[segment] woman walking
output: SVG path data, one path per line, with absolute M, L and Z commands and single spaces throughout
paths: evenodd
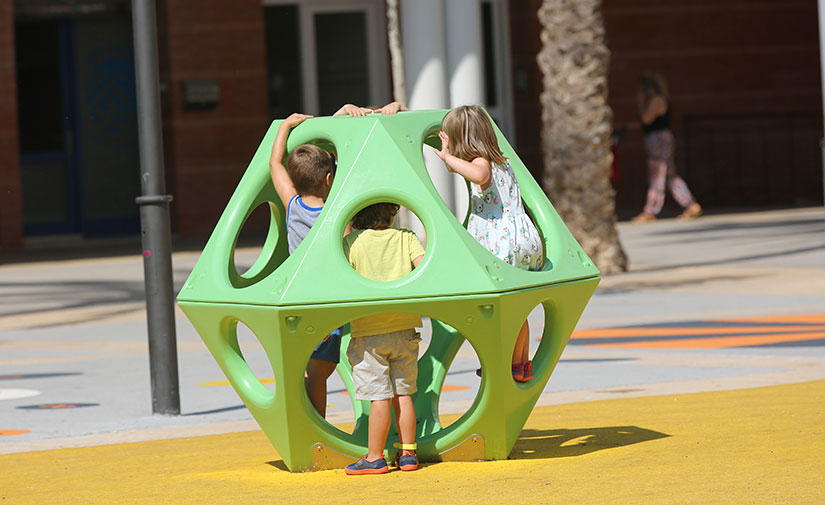
M 647 72 L 642 75 L 637 98 L 642 130 L 644 134 L 644 144 L 648 160 L 649 184 L 646 203 L 642 212 L 631 220 L 635 222 L 646 222 L 655 220 L 663 206 L 665 197 L 665 185 L 669 188 L 674 198 L 684 210 L 677 218 L 682 219 L 690 219 L 702 215 L 702 208 L 689 190 L 685 182 L 676 172 L 674 159 L 675 143 L 670 127 L 671 109 L 666 84 L 663 77 L 656 72 Z

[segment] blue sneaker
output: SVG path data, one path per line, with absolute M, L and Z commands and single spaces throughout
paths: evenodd
M 366 458 L 362 458 L 355 462 L 345 467 L 346 474 L 351 475 L 377 474 L 388 473 L 389 468 L 384 457 L 371 462 L 366 460 Z
M 412 471 L 417 469 L 419 464 L 416 451 L 417 447 L 417 444 L 405 444 L 395 443 L 394 447 L 399 449 L 396 453 L 394 465 L 403 471 Z
M 412 471 L 417 469 L 419 464 L 418 460 L 417 455 L 414 451 L 398 451 L 396 454 L 396 465 L 400 470 L 405 471 Z M 402 456 L 402 452 L 405 453 Z

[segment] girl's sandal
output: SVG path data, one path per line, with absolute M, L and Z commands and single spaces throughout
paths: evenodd
M 513 364 L 511 368 L 513 379 L 517 382 L 525 382 L 524 373 L 525 372 L 524 368 L 527 363 L 521 363 L 517 364 Z
M 535 377 L 534 376 L 532 368 L 532 363 L 529 359 L 523 366 L 523 381 L 526 382 L 531 380 Z

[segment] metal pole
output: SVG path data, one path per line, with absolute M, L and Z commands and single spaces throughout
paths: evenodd
M 135 200 L 140 208 L 148 330 L 152 403 L 153 414 L 180 415 L 180 407 L 173 292 L 169 208 L 172 196 L 165 193 L 157 44 L 155 0 L 132 0 L 132 18 L 135 56 L 142 195 Z
M 819 27 L 820 49 L 820 63 L 821 79 L 823 106 L 824 111 L 825 112 L 825 16 L 825 0 L 818 0 L 818 15 Z M 823 197 L 825 200 L 825 137 L 820 142 L 823 159 Z M 823 125 L 825 129 L 825 114 L 824 112 L 823 116 Z

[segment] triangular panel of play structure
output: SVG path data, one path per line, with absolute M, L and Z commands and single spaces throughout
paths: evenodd
M 315 346 L 332 330 L 360 317 L 387 312 L 409 312 L 432 318 L 433 336 L 426 353 L 419 359 L 418 392 L 414 396 L 418 424 L 417 441 L 421 460 L 506 459 L 550 376 L 582 312 L 599 281 L 599 273 L 497 127 L 499 146 L 514 168 L 524 202 L 543 239 L 546 258 L 543 271 L 521 271 L 496 258 L 475 241 L 440 198 L 423 163 L 422 145 L 434 142 L 446 109 L 360 117 L 320 117 L 306 120 L 290 132 L 288 150 L 309 141 L 337 153 L 338 165 L 331 192 L 314 227 L 292 255 L 287 254 L 284 209 L 270 181 L 269 158 L 280 120 L 272 123 L 177 300 L 239 395 L 291 471 L 340 467 L 366 454 L 368 402 L 353 402 L 357 426 L 351 435 L 331 426 L 315 412 L 304 390 L 304 369 Z M 356 212 L 371 203 L 396 202 L 416 213 L 426 230 L 427 245 L 424 260 L 410 275 L 393 282 L 373 282 L 354 272 L 344 256 L 341 239 L 346 226 Z M 463 417 L 445 429 L 440 425 L 438 403 L 446 372 L 465 338 L 474 347 L 484 371 L 476 400 Z M 518 330 L 531 311 L 541 303 L 545 314 L 544 334 L 533 361 L 535 379 L 526 383 L 513 382 L 509 363 Z M 262 204 L 271 212 L 270 228 L 259 258 L 247 272 L 238 273 L 234 263 L 234 249 L 247 217 Z M 239 321 L 249 328 L 260 341 L 275 374 L 275 393 L 261 385 L 244 360 L 236 335 Z M 351 392 L 346 352 L 338 369 Z

